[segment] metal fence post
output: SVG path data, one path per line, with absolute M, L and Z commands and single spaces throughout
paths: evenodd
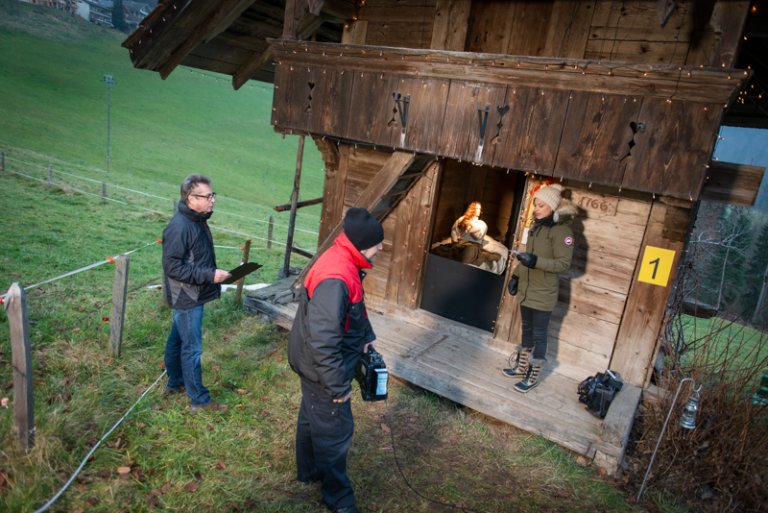
M 50 188 L 53 184 L 53 170 L 51 165 L 48 165 L 47 172 L 47 184 Z

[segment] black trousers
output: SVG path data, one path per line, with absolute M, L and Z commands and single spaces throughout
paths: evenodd
M 322 481 L 322 494 L 324 502 L 333 509 L 354 506 L 355 501 L 353 488 L 347 474 L 347 456 L 351 446 L 354 428 L 354 422 L 351 409 L 351 399 L 343 403 L 333 403 L 331 398 L 322 387 L 301 379 L 302 399 L 297 423 L 296 446 L 297 479 L 302 482 Z
M 522 347 L 528 349 L 533 349 L 532 357 L 541 360 L 546 360 L 547 342 L 547 334 L 548 324 L 552 313 L 533 309 L 527 307 L 521 306 L 522 336 Z

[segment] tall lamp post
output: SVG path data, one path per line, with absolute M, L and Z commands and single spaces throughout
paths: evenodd
M 107 135 L 106 146 L 106 170 L 109 174 L 110 168 L 110 122 L 111 100 L 111 94 L 112 86 L 117 82 L 111 74 L 105 74 L 102 79 L 107 85 L 107 114 L 106 131 Z

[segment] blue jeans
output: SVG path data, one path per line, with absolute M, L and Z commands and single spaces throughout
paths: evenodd
M 520 306 L 522 325 L 522 347 L 528 349 L 533 349 L 532 358 L 540 360 L 546 360 L 547 342 L 547 331 L 548 325 L 552 312 L 548 312 L 532 309 L 524 306 Z
M 201 356 L 202 352 L 202 334 L 203 304 L 189 309 L 179 309 L 173 310 L 173 324 L 166 343 L 164 361 L 169 378 L 167 386 L 173 388 L 184 386 L 189 397 L 192 405 L 204 405 L 211 401 L 209 390 L 202 384 Z

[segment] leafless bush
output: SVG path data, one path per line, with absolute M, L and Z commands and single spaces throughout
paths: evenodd
M 645 401 L 639 424 L 641 428 L 630 468 L 633 482 L 642 479 L 670 408 L 672 412 L 669 423 L 658 450 L 649 480 L 649 486 L 662 489 L 685 502 L 695 511 L 730 512 L 762 512 L 768 502 L 768 407 L 755 399 L 762 375 L 768 371 L 768 335 L 731 321 L 713 318 L 705 322 L 684 315 L 680 325 L 686 331 L 679 335 L 697 343 L 680 345 L 687 348 L 687 354 L 668 353 L 663 371 L 656 377 L 661 392 L 657 401 Z M 689 396 L 692 384 L 685 382 L 675 405 L 670 404 L 683 377 L 692 377 L 696 385 L 702 385 L 697 426 L 693 431 L 680 426 L 682 409 Z M 676 345 L 666 344 L 668 352 Z

